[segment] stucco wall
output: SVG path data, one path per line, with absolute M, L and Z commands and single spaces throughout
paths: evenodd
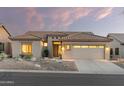
M 9 35 L 1 25 L 0 27 L 0 42 L 3 43 L 4 43 L 4 52 L 10 55 L 11 55 L 11 43 L 10 45 L 11 42 L 8 37 L 9 37 Z
M 119 57 L 124 57 L 124 45 L 121 45 L 119 41 L 118 41 L 114 38 L 110 37 L 114 40 L 107 45 L 111 48 L 113 48 L 113 57 L 116 57 L 115 52 L 115 48 L 119 48 L 120 52 L 119 50 L 120 54 Z
M 29 41 L 30 43 L 32 43 L 32 52 L 33 56 L 38 58 L 41 57 L 42 46 L 40 41 Z M 12 56 L 15 57 L 19 56 L 21 53 L 21 43 L 24 42 L 28 42 L 28 41 L 14 41 L 12 43 Z
M 3 29 L 4 28 L 0 26 L 0 42 L 10 42 L 9 38 L 8 40 L 9 34 Z
M 32 44 L 32 53 L 34 57 L 40 58 L 42 54 L 42 46 L 40 41 L 33 41 Z
M 12 41 L 12 57 L 16 57 L 20 55 L 21 53 L 21 42 L 19 41 Z

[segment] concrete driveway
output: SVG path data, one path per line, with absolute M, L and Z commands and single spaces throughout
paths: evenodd
M 75 62 L 77 66 L 80 73 L 84 73 L 95 74 L 124 74 L 124 69 L 123 69 L 111 62 L 106 60 L 75 60 Z

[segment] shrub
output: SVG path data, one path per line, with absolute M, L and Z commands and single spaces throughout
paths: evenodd
M 18 55 L 22 58 L 24 58 L 25 55 L 22 54 Z
M 31 60 L 33 56 L 34 55 L 28 55 L 20 54 L 19 57 L 26 60 Z
M 18 56 L 14 58 L 16 61 L 23 61 L 23 59 L 19 56 Z
M 5 53 L 3 52 L 1 53 L 0 54 L 0 60 L 2 60 L 8 57 L 9 56 Z
M 25 55 L 23 58 L 27 60 L 31 60 L 33 56 L 34 55 Z
M 48 57 L 49 53 L 48 47 L 47 49 L 46 47 L 43 51 L 43 57 Z

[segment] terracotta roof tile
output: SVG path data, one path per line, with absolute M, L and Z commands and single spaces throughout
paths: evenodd
M 14 37 L 10 37 L 11 40 L 41 40 L 41 38 L 31 35 L 27 35 L 25 34 L 23 35 L 18 35 Z
M 67 37 L 63 37 L 61 40 L 63 41 L 70 42 L 70 41 L 75 42 L 108 42 L 112 40 L 110 39 L 109 38 L 96 35 L 92 34 L 84 33 L 75 33 L 77 34 L 68 35 Z
M 64 37 L 60 40 L 63 41 L 69 41 L 67 42 L 72 41 L 78 41 L 87 42 L 85 41 L 94 42 L 92 41 L 96 42 L 98 41 L 102 42 L 100 41 L 105 42 L 112 41 L 106 37 L 99 36 L 95 35 L 91 32 L 61 32 L 57 31 L 59 32 L 55 31 L 57 32 L 53 31 L 28 31 L 30 32 L 26 32 L 24 35 L 20 35 L 13 37 L 10 38 L 13 40 L 46 40 L 47 38 L 47 36 L 60 36 Z

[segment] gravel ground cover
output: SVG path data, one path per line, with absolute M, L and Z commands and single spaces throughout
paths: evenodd
M 66 61 L 60 62 L 49 60 L 36 61 L 36 62 L 27 61 L 23 60 L 24 61 L 19 61 L 12 59 L 5 59 L 1 61 L 0 62 L 0 69 L 17 69 L 21 70 L 19 69 L 26 70 L 43 70 L 47 71 L 45 70 L 54 71 L 78 71 L 77 66 L 76 68 L 75 62 L 71 61 Z
M 112 62 L 115 64 L 120 67 L 124 69 L 124 62 Z

